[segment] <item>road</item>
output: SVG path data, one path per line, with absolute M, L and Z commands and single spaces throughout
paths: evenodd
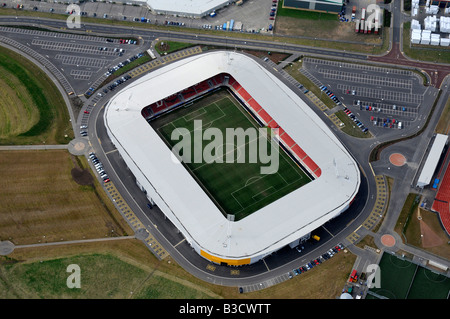
M 437 88 L 441 87 L 441 85 L 444 79 L 450 72 L 450 65 L 446 64 L 431 63 L 413 60 L 404 56 L 401 48 L 403 47 L 402 30 L 402 23 L 410 19 L 402 12 L 402 1 L 395 0 L 387 7 L 392 13 L 392 28 L 391 49 L 387 54 L 380 56 L 372 56 L 368 57 L 368 61 L 373 61 L 385 63 L 393 65 L 398 65 L 410 67 L 425 71 L 429 77 L 431 85 Z
M 389 136 L 371 142 L 370 148 L 367 141 L 352 138 L 338 130 L 334 130 L 337 136 L 360 164 L 364 182 L 362 186 L 361 196 L 355 204 L 337 224 L 342 224 L 343 228 L 338 227 L 334 230 L 329 226 L 332 234 L 326 242 L 311 248 L 301 256 L 295 256 L 293 250 L 280 252 L 276 258 L 269 257 L 264 261 L 246 268 L 240 268 L 239 276 L 230 276 L 230 268 L 217 266 L 215 272 L 207 271 L 208 262 L 196 254 L 156 207 L 150 212 L 145 210 L 147 199 L 143 193 L 130 191 L 136 189 L 135 181 L 125 166 L 114 146 L 110 143 L 103 126 L 101 106 L 106 102 L 107 97 L 97 100 L 98 108 L 94 109 L 89 118 L 89 127 L 96 127 L 90 132 L 89 141 L 115 182 L 118 190 L 136 214 L 169 252 L 172 257 L 185 269 L 206 281 L 217 284 L 235 286 L 260 284 L 268 281 L 275 277 L 281 277 L 304 261 L 312 259 L 339 242 L 347 243 L 346 237 L 361 225 L 371 211 L 374 203 L 370 196 L 376 187 L 373 174 L 392 176 L 400 181 L 393 190 L 396 204 L 390 205 L 387 217 L 378 233 L 372 233 L 363 229 L 361 235 L 372 234 L 381 248 L 380 234 L 387 233 L 395 235 L 392 230 L 398 215 L 398 209 L 410 188 L 411 181 L 416 171 L 414 166 L 396 170 L 391 170 L 385 156 L 378 162 L 373 163 L 374 174 L 368 160 L 373 145 L 390 140 Z M 126 36 L 140 36 L 148 43 L 158 38 L 167 38 L 171 40 L 222 46 L 229 48 L 237 47 L 275 51 L 343 59 L 354 61 L 370 61 L 422 69 L 429 72 L 432 85 L 444 88 L 433 117 L 424 133 L 419 138 L 401 144 L 411 152 L 411 163 L 419 164 L 423 154 L 419 151 L 428 141 L 448 97 L 448 79 L 443 80 L 450 71 L 450 66 L 412 61 L 401 54 L 401 24 L 402 14 L 399 0 L 393 0 L 393 10 L 394 21 L 391 51 L 385 55 L 376 57 L 355 53 L 283 43 L 179 32 L 132 28 L 99 24 L 83 24 L 82 33 L 119 37 Z M 0 17 L 0 24 L 30 25 L 58 30 L 66 27 L 66 21 L 26 17 Z M 361 267 L 370 263 L 376 263 L 378 256 L 374 253 L 351 246 L 350 250 L 358 255 L 362 261 L 358 263 Z M 403 245 L 397 234 L 397 248 L 418 253 L 416 248 Z M 436 257 L 420 251 L 422 258 L 436 259 Z M 282 79 L 289 87 L 293 88 L 292 84 Z M 329 121 L 323 114 L 319 114 L 325 121 Z M 399 147 L 395 145 L 390 148 Z
M 237 46 L 241 48 L 262 49 L 283 52 L 309 54 L 319 56 L 336 57 L 348 59 L 367 60 L 367 55 L 328 49 L 308 47 L 299 45 L 278 42 L 241 39 L 234 37 L 209 35 L 192 33 L 147 29 L 138 27 L 134 28 L 112 25 L 86 23 L 81 26 L 80 33 L 110 36 L 141 36 L 146 41 L 150 42 L 155 39 L 160 38 L 166 38 L 172 41 L 179 41 L 195 43 L 199 44 L 204 43 L 212 45 L 218 45 L 230 48 Z M 55 29 L 60 31 L 67 29 L 66 20 L 56 20 L 43 18 L 2 16 L 0 19 L 0 24 L 5 25 L 11 24 L 20 25 L 32 25 L 37 27 Z

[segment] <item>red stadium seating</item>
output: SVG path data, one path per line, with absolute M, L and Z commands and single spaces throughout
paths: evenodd
M 255 113 L 259 112 L 262 108 L 256 101 L 257 100 L 251 99 L 248 102 L 248 103 L 250 106 L 255 112 Z
M 274 120 L 273 120 L 269 122 L 268 125 L 270 128 L 276 128 L 278 127 L 278 123 Z
M 272 119 L 268 113 L 263 109 L 262 109 L 257 113 L 258 115 L 266 124 L 270 122 Z
M 166 109 L 166 107 L 162 100 L 154 103 L 149 106 L 148 106 L 154 114 L 158 113 Z
M 288 147 L 289 148 L 293 147 L 295 145 L 295 141 L 286 133 L 281 136 L 281 139 Z
M 212 79 L 213 84 L 217 86 L 222 85 L 224 80 L 224 76 L 223 74 L 219 74 L 215 76 Z
M 187 100 L 197 94 L 196 93 L 196 92 L 194 88 L 192 87 L 189 88 L 184 90 L 181 93 L 184 99 Z
M 142 115 L 145 119 L 149 118 L 152 114 L 149 108 L 148 107 L 144 107 L 146 108 L 142 109 L 141 113 Z
M 438 212 L 441 222 L 447 232 L 450 236 L 450 165 L 446 170 L 446 171 L 440 185 L 434 201 L 432 206 L 432 210 Z
M 321 175 L 321 170 L 319 166 L 314 172 L 314 173 L 318 179 Z
M 177 104 L 181 102 L 181 101 L 177 94 L 175 95 L 174 95 L 164 99 L 164 103 L 165 103 L 167 107 L 172 107 L 172 106 Z
M 238 92 L 239 95 L 241 96 L 242 100 L 246 102 L 252 98 L 250 94 L 242 87 L 241 87 Z
M 307 158 L 303 159 L 303 163 L 309 168 L 311 172 L 315 172 L 319 167 L 317 165 L 310 157 L 305 157 Z
M 206 80 L 204 81 L 203 81 L 195 85 L 194 86 L 195 89 L 197 93 L 201 93 L 209 89 L 210 89 L 210 87 L 208 83 L 207 84 L 207 80 Z
M 301 160 L 303 160 L 307 155 L 297 144 L 295 145 L 291 148 L 291 149 L 296 156 L 297 154 L 297 157 Z
M 228 85 L 233 86 L 233 85 L 236 81 L 235 80 L 231 75 L 226 75 L 229 77 L 228 84 Z

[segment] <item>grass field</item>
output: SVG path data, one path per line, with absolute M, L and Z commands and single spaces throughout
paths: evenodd
M 444 134 L 448 134 L 450 131 L 450 100 L 448 100 L 437 125 L 435 131 L 437 133 Z
M 450 279 L 443 275 L 438 274 L 410 262 L 384 252 L 379 264 L 381 272 L 380 279 L 381 283 L 381 287 L 377 288 L 372 288 L 370 291 L 390 299 L 447 299 L 450 289 Z M 372 299 L 369 294 L 367 299 Z
M 103 238 L 107 236 L 133 235 L 133 232 L 119 214 L 98 183 L 92 176 L 90 182 L 85 185 L 81 185 L 74 181 L 72 175 L 76 171 L 81 171 L 88 166 L 64 150 L 48 150 L 44 151 L 1 151 L 0 156 L 0 204 L 0 240 L 9 240 L 17 245 L 95 238 Z
M 140 240 L 129 239 L 117 241 L 54 246 L 50 249 L 42 247 L 17 249 L 9 256 L 0 256 L 0 299 L 74 299 L 78 298 L 97 299 L 222 299 L 335 299 L 340 295 L 357 256 L 341 252 L 312 270 L 269 288 L 247 294 L 239 294 L 237 288 L 217 285 L 205 282 L 193 276 L 180 267 L 170 256 L 161 261 L 157 260 Z M 68 289 L 65 281 L 69 275 L 66 271 L 68 264 L 79 264 L 81 272 L 81 289 Z
M 0 101 L 0 144 L 57 144 L 69 142 L 73 137 L 73 133 L 70 123 L 67 107 L 60 93 L 55 85 L 42 70 L 28 60 L 14 52 L 5 48 L 0 47 L 0 93 L 2 97 Z
M 248 156 L 251 152 L 248 139 L 244 148 L 237 149 L 234 142 L 234 162 L 208 163 L 204 160 L 198 163 L 184 163 L 186 167 L 224 214 L 231 214 L 235 216 L 235 220 L 241 219 L 309 182 L 309 178 L 293 160 L 277 145 L 276 150 L 266 138 L 267 146 L 271 152 L 279 152 L 279 169 L 273 174 L 261 174 L 260 168 L 269 164 L 262 164 L 259 157 L 257 162 L 252 162 Z M 195 103 L 191 106 L 179 109 L 151 122 L 152 127 L 156 130 L 171 149 L 179 141 L 172 141 L 171 136 L 172 132 L 178 128 L 188 128 L 193 142 L 194 120 L 202 120 L 203 130 L 210 127 L 219 128 L 225 137 L 226 128 L 241 128 L 245 130 L 249 128 L 259 128 L 257 124 L 235 99 L 223 89 Z M 196 153 L 194 147 L 200 147 L 201 151 L 206 145 L 195 145 L 192 141 L 192 154 Z M 230 141 L 224 140 L 221 149 L 225 150 Z M 237 161 L 243 153 L 246 157 L 242 163 Z

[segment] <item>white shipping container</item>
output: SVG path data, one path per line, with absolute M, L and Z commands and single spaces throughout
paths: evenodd
M 411 24 L 411 29 L 414 29 L 412 30 L 416 29 L 420 30 L 421 28 L 420 22 L 418 20 L 412 19 Z
M 450 44 L 450 39 L 446 38 L 441 38 L 440 45 L 443 46 L 449 46 Z
M 430 44 L 436 46 L 438 46 L 440 44 L 440 40 L 439 39 L 435 40 L 437 39 L 431 39 Z

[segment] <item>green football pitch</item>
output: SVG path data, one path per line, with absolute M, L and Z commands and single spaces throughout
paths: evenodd
M 278 168 L 271 174 L 261 174 L 261 167 L 266 167 L 271 164 L 262 161 L 260 157 L 255 160 L 250 155 L 254 148 L 249 147 L 251 142 L 256 143 L 247 136 L 244 147 L 240 147 L 237 139 L 232 143 L 226 139 L 226 130 L 241 128 L 245 131 L 250 128 L 256 129 L 261 128 L 258 124 L 236 100 L 224 88 L 183 107 L 177 109 L 149 122 L 170 149 L 186 138 L 191 142 L 191 156 L 184 158 L 182 162 L 185 167 L 208 195 L 224 215 L 234 215 L 235 220 L 241 219 L 284 196 L 311 181 L 310 177 L 276 144 L 270 142 L 270 138 L 261 139 L 268 149 L 267 154 L 277 154 Z M 205 133 L 208 128 L 219 129 L 223 136 L 223 140 L 213 141 L 221 144 L 215 150 L 223 150 L 212 154 L 218 156 L 212 162 L 194 160 L 193 156 L 200 147 L 201 154 L 211 141 L 203 139 L 203 143 L 194 142 L 195 133 Z M 186 155 L 190 151 L 186 148 L 179 155 Z M 226 159 L 230 154 L 234 159 L 233 163 Z M 175 141 L 173 133 L 179 137 Z M 201 130 L 196 124 L 201 123 Z M 222 163 L 216 159 L 223 159 Z M 193 132 L 196 127 L 198 132 Z
M 397 299 L 448 299 L 450 291 L 450 279 L 443 274 L 437 273 L 394 255 L 384 252 L 379 263 L 379 267 L 381 271 L 380 278 L 380 283 L 379 287 L 370 289 L 366 299 L 376 299 L 380 298 Z

